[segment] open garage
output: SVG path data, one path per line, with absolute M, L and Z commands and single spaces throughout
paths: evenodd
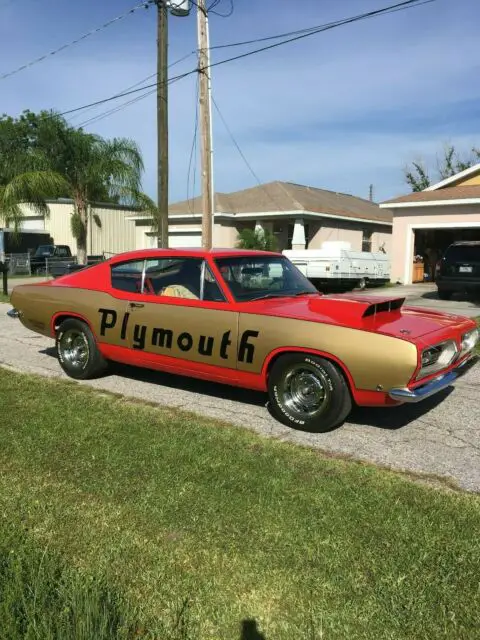
M 434 280 L 435 264 L 452 242 L 468 240 L 480 240 L 480 163 L 472 167 L 422 191 L 413 193 L 382 203 L 379 207 L 391 209 L 393 216 L 392 251 L 392 266 L 391 273 L 392 281 L 404 284 Z

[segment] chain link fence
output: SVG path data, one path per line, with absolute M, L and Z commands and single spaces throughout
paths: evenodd
M 7 254 L 5 262 L 8 268 L 9 275 L 31 275 L 30 254 Z

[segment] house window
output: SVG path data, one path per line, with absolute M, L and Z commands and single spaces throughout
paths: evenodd
M 362 238 L 362 252 L 371 252 L 372 242 L 371 237 L 372 239 L 372 231 L 368 229 L 364 229 L 363 231 Z

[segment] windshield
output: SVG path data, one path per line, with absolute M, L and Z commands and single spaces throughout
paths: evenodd
M 248 301 L 262 298 L 275 297 L 284 297 L 305 294 L 318 294 L 317 290 L 301 272 L 286 258 L 279 256 L 240 256 L 216 259 L 216 263 L 226 283 L 236 301 Z
M 43 256 L 49 256 L 53 255 L 54 251 L 53 247 L 49 245 L 42 245 L 37 248 L 35 255 L 36 257 Z

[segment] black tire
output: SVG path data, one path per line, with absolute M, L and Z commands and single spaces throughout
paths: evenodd
M 368 281 L 366 278 L 361 278 L 359 282 L 358 283 L 358 287 L 361 291 L 362 290 L 366 289 Z
M 101 376 L 107 370 L 108 364 L 99 351 L 97 347 L 95 339 L 90 329 L 86 323 L 77 319 L 71 318 L 62 322 L 57 331 L 56 338 L 56 349 L 57 357 L 62 368 L 68 376 L 76 379 L 83 380 L 95 378 Z
M 448 290 L 440 289 L 438 289 L 438 295 L 439 299 L 444 300 L 450 300 L 452 296 L 453 292 Z
M 341 425 L 352 409 L 351 394 L 346 380 L 339 368 L 331 362 L 323 358 L 309 354 L 293 353 L 281 356 L 274 362 L 268 379 L 269 407 L 272 415 L 282 423 L 294 428 L 306 431 L 321 433 L 329 431 Z

